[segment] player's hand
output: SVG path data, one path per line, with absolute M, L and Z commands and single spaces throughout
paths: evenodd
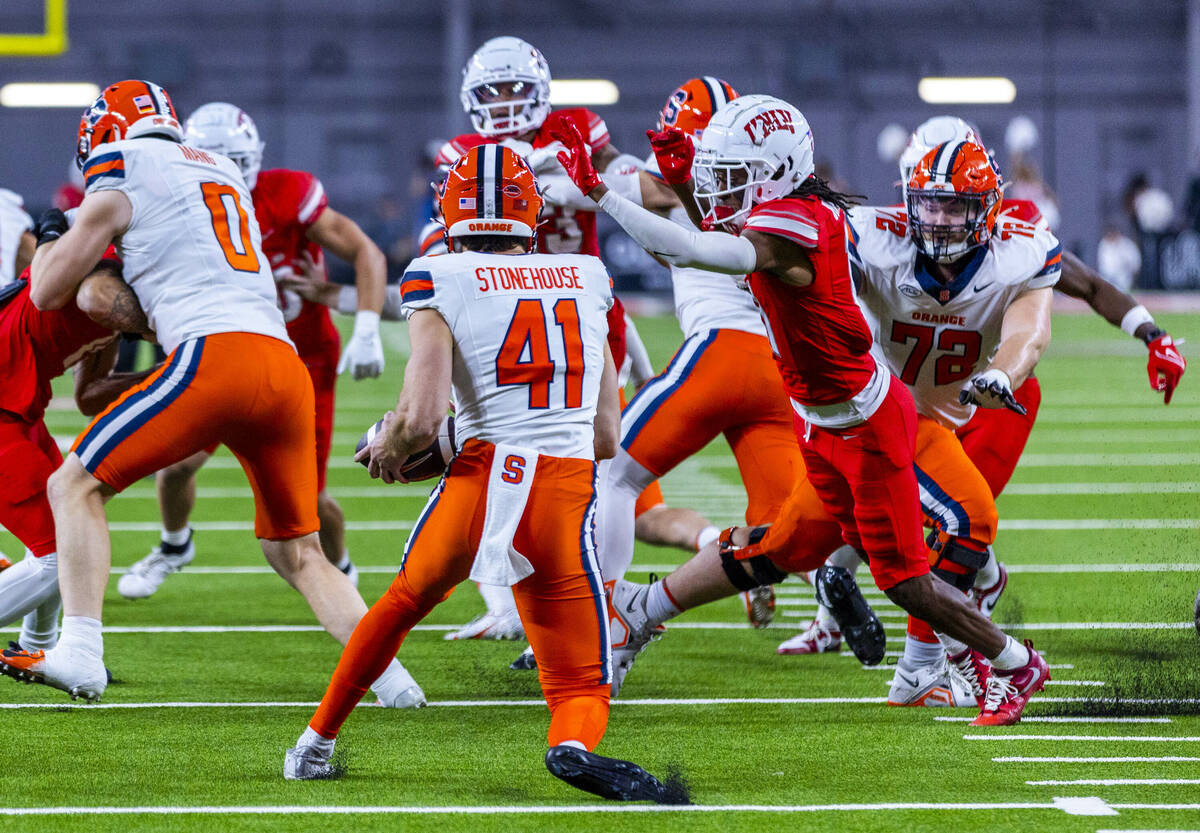
M 64 212 L 56 208 L 50 208 L 42 214 L 35 229 L 35 234 L 38 246 L 58 239 L 69 229 L 69 223 Z
M 378 377 L 383 371 L 385 364 L 385 358 L 378 330 L 380 315 L 370 310 L 359 310 L 356 314 L 353 333 L 338 363 L 337 372 L 340 374 L 350 369 L 355 380 Z
M 354 461 L 361 463 L 366 462 L 369 476 L 376 479 L 382 479 L 388 484 L 399 481 L 398 474 L 408 455 L 397 448 L 393 436 L 395 424 L 395 416 L 393 411 L 387 411 L 381 421 L 382 425 L 372 441 L 355 454 Z
M 1164 393 L 1164 404 L 1169 404 L 1176 388 L 1184 373 L 1187 364 L 1170 335 L 1164 333 L 1148 344 L 1149 354 L 1147 369 L 1151 388 L 1155 391 Z
M 299 262 L 291 266 L 284 266 L 276 269 L 273 274 L 277 285 L 280 290 L 293 292 L 304 300 L 336 308 L 341 286 L 326 280 L 323 268 L 313 259 L 310 253 L 306 251 Z
M 562 144 L 565 150 L 558 152 L 557 159 L 576 186 L 585 195 L 603 183 L 592 162 L 589 150 L 577 126 L 566 119 L 561 119 L 551 126 L 550 134 L 554 139 Z
M 688 135 L 677 127 L 669 127 L 659 133 L 650 129 L 646 132 L 664 180 L 670 185 L 685 185 L 691 178 L 691 170 L 695 152 L 694 144 Z
M 970 378 L 959 392 L 959 404 L 973 403 L 981 407 L 998 409 L 1003 407 L 1022 415 L 1026 415 L 1026 408 L 1016 401 L 1011 386 L 1011 380 L 1004 371 L 997 369 L 989 369 Z

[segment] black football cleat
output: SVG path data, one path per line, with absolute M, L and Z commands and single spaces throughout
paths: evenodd
M 527 648 L 509 666 L 509 670 L 520 671 L 537 670 L 538 666 L 536 658 L 531 648 Z
M 868 666 L 877 665 L 884 659 L 886 648 L 886 637 L 882 624 L 863 596 L 851 572 L 845 568 L 826 565 L 817 569 L 814 585 L 818 601 L 830 611 L 842 633 L 843 638 L 861 663 Z
M 691 804 L 686 785 L 673 783 L 664 784 L 641 767 L 631 762 L 602 756 L 572 746 L 558 745 L 550 748 L 545 757 L 546 765 L 551 774 L 576 788 L 610 800 L 623 801 L 649 801 L 660 804 Z

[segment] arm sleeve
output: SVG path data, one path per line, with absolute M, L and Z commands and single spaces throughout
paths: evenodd
M 756 270 L 757 252 L 748 240 L 721 232 L 701 232 L 687 229 L 666 218 L 657 216 L 615 193 L 611 188 L 599 201 L 600 207 L 607 213 L 640 245 L 651 253 L 676 266 L 692 267 L 739 276 Z

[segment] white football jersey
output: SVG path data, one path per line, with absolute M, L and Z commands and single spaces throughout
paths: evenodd
M 14 192 L 6 189 L 0 189 L 0 284 L 9 282 L 17 278 L 15 266 L 20 241 L 25 232 L 32 231 L 34 224 L 29 214 L 25 212 L 21 197 Z
M 455 341 L 452 379 L 456 402 L 455 427 L 456 443 L 474 438 L 493 443 L 515 443 L 551 456 L 593 459 L 594 425 L 608 329 L 606 315 L 613 302 L 610 276 L 599 259 L 591 256 L 538 254 L 512 255 L 466 252 L 414 259 L 401 277 L 402 308 L 407 316 L 420 309 L 435 309 L 449 325 Z
M 713 329 L 731 329 L 748 332 L 766 337 L 766 330 L 757 307 L 749 291 L 740 287 L 734 276 L 693 268 L 686 268 L 670 265 L 676 314 L 685 338 Z M 690 230 L 696 230 L 683 207 L 676 206 L 668 215 L 671 220 Z M 661 177 L 655 156 L 651 153 L 646 162 L 646 171 L 657 177 Z
M 958 404 L 958 394 L 967 378 L 984 370 L 999 344 L 1004 313 L 1017 298 L 1029 290 L 1055 285 L 1061 273 L 1061 245 L 1048 229 L 1009 219 L 1000 219 L 989 247 L 977 249 L 973 259 L 953 283 L 944 286 L 926 271 L 907 229 L 907 215 L 902 208 L 854 207 L 848 215 L 848 245 L 852 262 L 861 276 L 857 299 L 874 337 L 873 353 L 912 391 L 918 412 L 953 428 L 967 423 L 976 406 Z
M 289 342 L 269 262 L 262 252 L 261 237 L 251 197 L 237 165 L 224 156 L 162 139 L 145 137 L 97 146 L 84 167 L 86 194 L 104 190 L 119 190 L 129 198 L 133 209 L 130 225 L 117 242 L 125 279 L 136 294 L 162 347 L 170 352 L 185 340 L 223 332 L 252 332 Z

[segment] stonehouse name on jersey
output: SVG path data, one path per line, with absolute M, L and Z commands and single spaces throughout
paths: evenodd
M 489 267 L 478 267 L 475 271 L 476 278 L 480 283 L 478 288 L 479 292 L 523 290 L 557 290 L 568 289 L 583 290 L 584 288 L 577 266 L 541 267 Z

